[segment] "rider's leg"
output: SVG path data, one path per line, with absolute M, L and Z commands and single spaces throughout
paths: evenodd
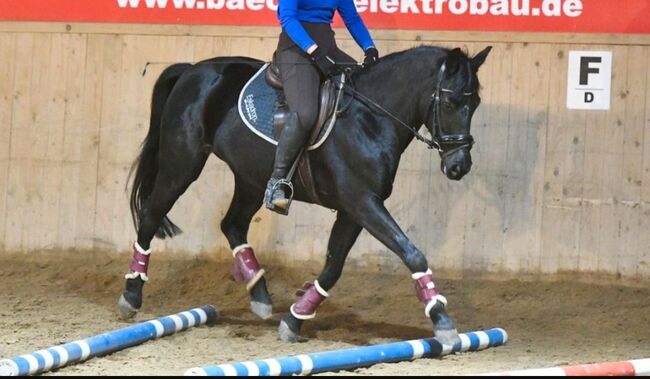
M 277 61 L 283 83 L 285 96 L 292 114 L 282 131 L 278 142 L 272 175 L 267 185 L 267 189 L 265 193 L 265 205 L 271 209 L 275 207 L 286 209 L 289 202 L 281 186 L 272 191 L 278 181 L 287 177 L 289 171 L 303 147 L 307 142 L 318 115 L 318 99 L 320 83 L 320 77 L 316 68 L 308 57 L 297 46 L 285 49 L 278 50 Z

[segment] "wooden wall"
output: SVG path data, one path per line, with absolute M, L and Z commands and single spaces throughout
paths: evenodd
M 473 151 L 474 169 L 462 182 L 449 182 L 439 171 L 439 156 L 416 142 L 406 151 L 388 207 L 436 269 L 500 272 L 553 273 L 561 271 L 604 272 L 630 278 L 650 277 L 650 36 L 427 32 L 375 31 L 380 52 L 387 53 L 426 43 L 463 47 L 473 55 L 489 44 L 495 47 L 480 73 L 483 102 L 474 118 L 473 130 L 477 143 Z M 27 252 L 39 249 L 92 249 L 127 250 L 135 237 L 128 208 L 127 173 L 148 128 L 150 94 L 155 78 L 167 64 L 180 61 L 194 61 L 213 56 L 246 55 L 268 60 L 273 50 L 278 32 L 275 28 L 243 28 L 35 23 L 0 23 L 0 243 L 4 252 Z M 154 248 L 195 253 L 221 251 L 227 244 L 218 227 L 232 195 L 232 176 L 224 163 L 212 156 L 199 179 L 179 201 L 169 216 L 186 232 L 175 240 L 154 242 Z M 294 203 L 291 217 L 282 217 L 262 209 L 255 218 L 250 239 L 265 260 L 273 259 L 288 264 L 323 260 L 334 214 L 330 210 Z M 569 50 L 610 50 L 614 53 L 611 111 L 570 111 L 566 109 L 567 58 Z M 350 264 L 371 269 L 400 267 L 399 260 L 364 232 L 351 253 Z M 342 47 L 360 59 L 360 53 L 344 30 L 338 32 Z

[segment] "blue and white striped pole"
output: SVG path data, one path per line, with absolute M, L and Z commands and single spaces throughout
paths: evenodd
M 504 329 L 497 328 L 483 331 L 471 332 L 459 335 L 461 341 L 454 346 L 442 345 L 434 338 L 369 346 L 271 359 L 193 368 L 186 371 L 184 376 L 279 376 L 316 374 L 330 371 L 345 370 L 366 367 L 379 363 L 386 363 L 417 359 L 423 357 L 437 357 L 456 352 L 476 351 L 505 344 L 508 337 Z
M 122 328 L 91 337 L 8 359 L 0 360 L 0 376 L 21 376 L 38 374 L 73 363 L 84 361 L 93 357 L 107 354 L 143 343 L 150 340 L 171 335 L 177 332 L 185 330 L 195 326 L 216 322 L 219 317 L 218 311 L 211 305 L 204 306 L 176 314 Z

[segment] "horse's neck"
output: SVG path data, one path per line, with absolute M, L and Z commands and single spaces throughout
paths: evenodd
M 440 58 L 436 55 L 419 55 L 413 58 L 406 53 L 400 56 L 393 57 L 387 62 L 380 62 L 357 79 L 357 89 L 371 98 L 397 118 L 413 129 L 419 130 L 424 122 L 425 115 L 422 108 L 422 103 L 430 101 L 434 86 L 436 67 Z M 414 133 L 408 127 L 395 120 L 391 123 L 396 129 L 396 134 L 399 139 L 399 143 L 405 150 L 414 137 Z

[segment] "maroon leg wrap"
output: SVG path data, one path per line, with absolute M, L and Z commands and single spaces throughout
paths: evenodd
M 131 264 L 129 268 L 131 272 L 136 273 L 141 273 L 146 275 L 147 274 L 150 255 L 145 255 L 139 252 L 137 248 L 134 247 L 133 259 Z
M 295 294 L 300 297 L 298 301 L 292 305 L 291 312 L 296 318 L 304 320 L 314 318 L 318 307 L 327 297 L 318 291 L 314 283 L 309 282 L 304 285 L 302 289 Z
M 415 281 L 415 287 L 418 300 L 424 304 L 425 308 L 425 313 L 429 318 L 431 309 L 439 302 L 446 307 L 447 301 L 445 297 L 441 295 L 439 291 L 435 287 L 433 282 L 431 269 L 424 273 L 417 273 L 412 276 Z
M 239 249 L 235 255 L 235 260 L 230 268 L 230 272 L 234 280 L 239 283 L 248 282 L 247 289 L 250 290 L 264 274 L 264 270 L 260 268 L 255 256 L 254 250 L 250 247 L 246 247 Z
M 417 297 L 424 305 L 428 305 L 429 302 L 438 295 L 441 294 L 435 288 L 431 274 L 426 274 L 420 278 L 415 281 L 415 286 Z

